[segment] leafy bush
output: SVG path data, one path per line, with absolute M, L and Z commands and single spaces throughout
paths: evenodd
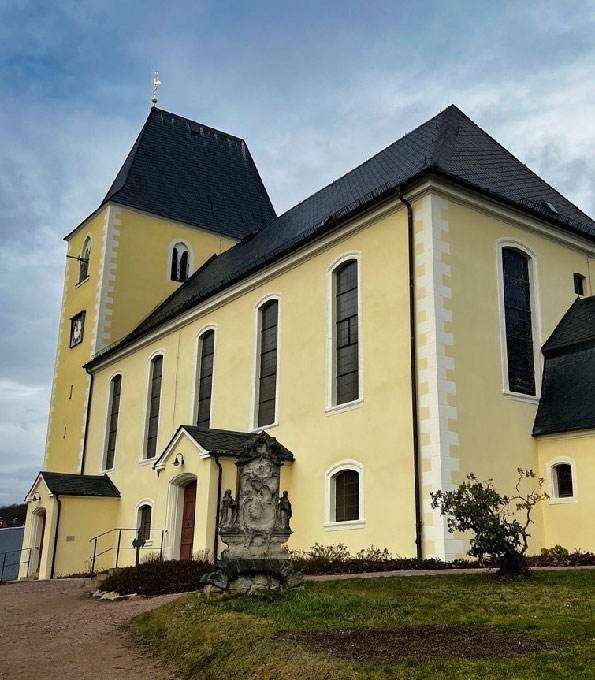
M 203 556 L 202 558 L 182 561 L 171 560 L 167 561 L 162 561 L 157 558 L 148 559 L 140 563 L 138 567 L 130 567 L 119 569 L 102 582 L 101 589 L 110 592 L 116 592 L 122 595 L 135 593 L 141 595 L 157 595 L 198 590 L 202 587 L 200 583 L 201 577 L 213 569 L 213 564 Z
M 306 575 L 339 574 L 352 574 L 398 570 L 421 569 L 435 570 L 447 568 L 465 568 L 479 566 L 468 560 L 459 560 L 449 563 L 434 559 L 419 560 L 415 558 L 404 558 L 390 553 L 386 548 L 382 549 L 372 546 L 352 555 L 343 543 L 326 546 L 315 543 L 308 551 L 289 551 L 288 554 L 296 570 Z
M 542 491 L 544 478 L 537 478 L 533 471 L 517 468 L 518 478 L 513 497 L 502 495 L 496 491 L 492 479 L 482 482 L 473 474 L 467 475 L 467 480 L 452 491 L 438 491 L 431 494 L 433 508 L 439 508 L 442 515 L 447 515 L 448 532 L 463 531 L 472 531 L 468 555 L 482 560 L 486 556 L 492 559 L 498 566 L 498 575 L 512 578 L 527 576 L 529 572 L 529 564 L 525 556 L 528 547 L 529 527 L 532 522 L 531 512 L 538 503 L 550 496 Z M 523 480 L 536 480 L 536 487 L 523 494 L 520 489 Z M 515 512 L 523 514 L 521 520 L 517 519 Z

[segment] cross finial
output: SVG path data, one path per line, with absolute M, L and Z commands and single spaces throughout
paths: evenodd
M 153 89 L 151 101 L 151 106 L 154 107 L 158 101 L 157 94 L 158 87 L 161 85 L 161 81 L 158 78 L 158 71 L 154 71 L 153 76 L 152 83 Z

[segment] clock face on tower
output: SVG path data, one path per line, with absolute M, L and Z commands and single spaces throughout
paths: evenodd
M 70 346 L 71 348 L 81 343 L 83 338 L 85 312 L 83 311 L 71 318 Z

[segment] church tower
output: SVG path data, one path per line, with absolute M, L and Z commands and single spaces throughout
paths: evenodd
M 66 236 L 67 254 L 59 331 L 43 469 L 67 473 L 81 473 L 84 465 L 87 411 L 93 388 L 92 380 L 84 365 L 104 349 L 126 335 L 157 305 L 206 262 L 274 219 L 275 212 L 244 140 L 153 107 L 132 149 L 98 209 Z

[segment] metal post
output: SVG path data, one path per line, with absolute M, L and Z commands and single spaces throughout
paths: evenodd
M 160 554 L 159 552 L 160 557 L 160 561 L 164 560 L 163 559 L 163 547 L 164 535 L 165 531 L 163 529 L 161 532 L 161 533 Z
M 33 548 L 29 548 L 27 549 L 28 551 L 27 565 L 26 576 L 29 577 L 30 575 L 30 564 L 31 556 Z
M 5 564 L 6 558 L 6 552 L 4 552 L 3 557 L 2 566 L 0 574 L 0 582 L 3 581 L 3 577 Z
M 118 537 L 116 555 L 115 568 L 117 568 L 119 556 L 121 540 L 121 534 L 122 530 L 120 528 Z
M 95 574 L 94 575 L 96 557 L 97 539 L 95 536 L 93 540 L 94 542 L 93 554 L 92 561 L 90 575 L 91 578 L 93 578 Z

